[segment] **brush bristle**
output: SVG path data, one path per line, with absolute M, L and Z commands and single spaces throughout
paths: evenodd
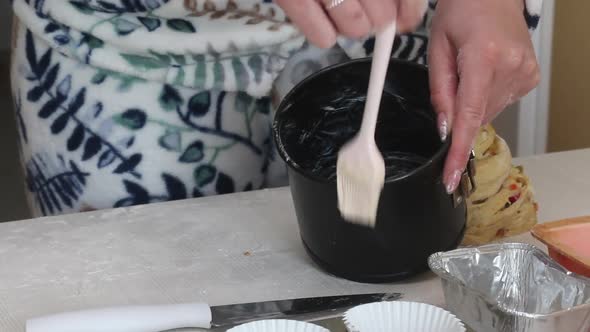
M 374 228 L 376 220 L 377 213 L 380 195 L 383 187 L 384 179 L 384 170 L 377 164 L 375 168 L 367 167 L 354 167 L 354 169 L 348 169 L 347 165 L 351 163 L 339 163 L 337 167 L 337 182 L 339 210 L 344 220 L 351 223 L 363 226 Z M 355 166 L 359 166 L 357 162 Z

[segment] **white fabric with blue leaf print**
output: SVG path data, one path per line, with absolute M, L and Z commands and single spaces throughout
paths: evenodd
M 281 9 L 270 1 L 258 0 L 12 0 L 16 17 L 13 36 L 12 87 L 21 139 L 22 158 L 30 201 L 35 216 L 50 215 L 230 193 L 286 184 L 285 167 L 275 152 L 271 136 L 272 112 L 278 101 L 299 81 L 318 69 L 352 58 L 368 56 L 372 51 L 372 39 L 357 41 L 341 39 L 335 49 L 321 50 L 308 45 L 295 27 L 290 24 Z M 425 64 L 428 31 L 435 1 L 431 1 L 430 9 L 419 31 L 396 38 L 393 56 Z M 528 0 L 525 17 L 532 30 L 538 23 L 537 0 Z

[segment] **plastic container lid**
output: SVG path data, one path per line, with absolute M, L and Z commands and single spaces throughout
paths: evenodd
M 590 237 L 590 216 L 579 217 L 566 219 L 537 225 L 531 231 L 532 235 L 548 247 L 548 251 L 550 256 L 569 271 L 588 277 L 590 277 Z

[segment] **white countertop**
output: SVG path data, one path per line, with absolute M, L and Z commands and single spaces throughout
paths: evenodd
M 19 221 L 0 224 L 0 332 L 22 332 L 27 318 L 56 312 L 124 304 L 158 304 L 206 301 L 212 305 L 300 297 L 375 292 L 403 292 L 405 300 L 420 301 L 445 306 L 439 282 L 431 272 L 401 283 L 375 285 L 354 283 L 327 275 L 312 263 L 302 248 L 288 188 L 270 190 L 65 216 Z M 581 215 L 590 214 L 590 149 L 538 156 L 515 160 L 516 164 L 522 164 L 532 181 L 540 207 L 539 217 L 541 222 Z M 511 240 L 535 243 L 528 234 Z

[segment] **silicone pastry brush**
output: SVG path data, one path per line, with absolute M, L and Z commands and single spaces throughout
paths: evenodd
M 345 220 L 352 223 L 374 228 L 380 195 L 385 181 L 385 165 L 383 157 L 375 142 L 375 130 L 386 76 L 396 31 L 396 26 L 395 22 L 377 33 L 365 106 L 360 130 L 357 135 L 344 145 L 339 152 L 337 163 L 337 182 L 338 202 L 340 213 Z

